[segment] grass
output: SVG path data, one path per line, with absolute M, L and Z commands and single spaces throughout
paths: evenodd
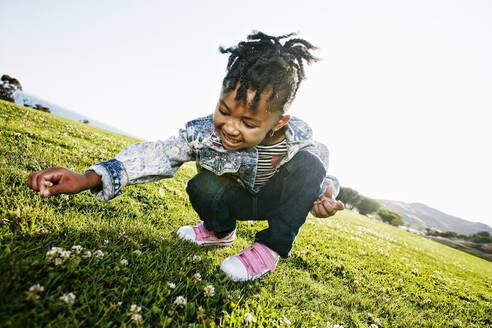
M 199 248 L 176 239 L 175 232 L 181 225 L 194 223 L 198 218 L 188 202 L 184 188 L 188 179 L 195 173 L 194 165 L 185 164 L 174 178 L 151 184 L 127 187 L 123 196 L 108 203 L 97 202 L 89 192 L 45 200 L 27 188 L 27 173 L 59 165 L 82 171 L 93 163 L 108 159 L 136 140 L 27 108 L 0 101 L 0 326 L 5 327 L 111 327 L 146 326 L 183 327 L 279 327 L 283 326 L 304 327 L 371 327 L 486 327 L 491 325 L 492 263 L 346 210 L 329 219 L 308 218 L 297 239 L 290 259 L 281 261 L 275 272 L 254 282 L 233 283 L 218 269 L 222 260 L 252 243 L 255 233 L 266 227 L 265 223 L 240 222 L 236 241 L 232 247 Z M 54 246 L 73 251 L 65 260 L 57 255 L 62 264 L 57 265 L 46 255 Z M 59 298 L 72 292 L 76 297 L 71 305 Z M 205 296 L 204 288 L 214 286 L 213 296 Z M 41 292 L 28 291 L 37 283 L 44 287 Z M 72 248 L 75 244 L 85 248 L 78 256 Z M 179 295 L 187 301 L 185 305 L 174 304 Z M 101 259 L 94 255 L 99 249 L 104 255 Z M 91 258 L 83 256 L 86 251 L 92 252 Z

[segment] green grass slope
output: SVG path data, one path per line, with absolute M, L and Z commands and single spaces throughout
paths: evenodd
M 239 222 L 238 237 L 233 246 L 202 248 L 181 242 L 174 234 L 181 225 L 194 223 L 198 218 L 188 202 L 184 189 L 187 181 L 195 172 L 194 165 L 186 164 L 174 178 L 151 184 L 127 187 L 124 195 L 108 203 L 100 203 L 88 192 L 45 200 L 27 188 L 27 173 L 58 165 L 82 171 L 93 163 L 108 159 L 135 140 L 33 110 L 0 101 L 0 327 L 114 327 L 139 326 L 195 327 L 284 327 L 377 327 L 486 327 L 491 325 L 491 263 L 462 252 L 408 233 L 349 211 L 344 211 L 329 219 L 308 218 L 297 239 L 290 259 L 281 261 L 275 272 L 255 282 L 233 283 L 218 269 L 222 260 L 250 245 L 256 232 L 265 227 L 265 222 Z M 59 247 L 68 252 L 49 253 L 52 247 Z M 84 247 L 78 255 L 76 246 Z M 71 303 L 69 293 L 75 296 Z M 38 284 L 43 288 L 30 288 Z

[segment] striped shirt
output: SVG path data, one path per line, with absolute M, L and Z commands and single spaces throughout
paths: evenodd
M 268 180 L 275 174 L 276 168 L 272 164 L 272 157 L 276 156 L 279 158 L 284 157 L 287 153 L 287 143 L 286 139 L 282 140 L 282 141 L 272 145 L 265 145 L 267 146 L 259 145 L 256 146 L 258 153 L 258 159 L 257 172 L 255 180 L 255 188 L 258 187 L 260 188 L 265 185 Z M 278 160 L 276 165 L 278 164 Z

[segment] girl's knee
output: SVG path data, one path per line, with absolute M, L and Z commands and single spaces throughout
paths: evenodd
M 198 197 L 202 199 L 207 199 L 210 201 L 212 201 L 218 192 L 219 192 L 228 185 L 231 181 L 228 177 L 218 176 L 211 172 L 206 170 L 202 170 L 189 180 L 187 185 L 186 190 L 191 200 Z

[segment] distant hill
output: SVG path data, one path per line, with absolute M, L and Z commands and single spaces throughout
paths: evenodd
M 472 234 L 481 231 L 487 231 L 492 233 L 492 228 L 486 224 L 468 221 L 464 219 L 446 214 L 438 210 L 421 203 L 407 203 L 399 201 L 377 199 L 382 205 L 384 207 L 401 215 L 405 223 L 422 227 L 423 228 L 433 228 L 442 231 L 454 231 L 460 233 Z

